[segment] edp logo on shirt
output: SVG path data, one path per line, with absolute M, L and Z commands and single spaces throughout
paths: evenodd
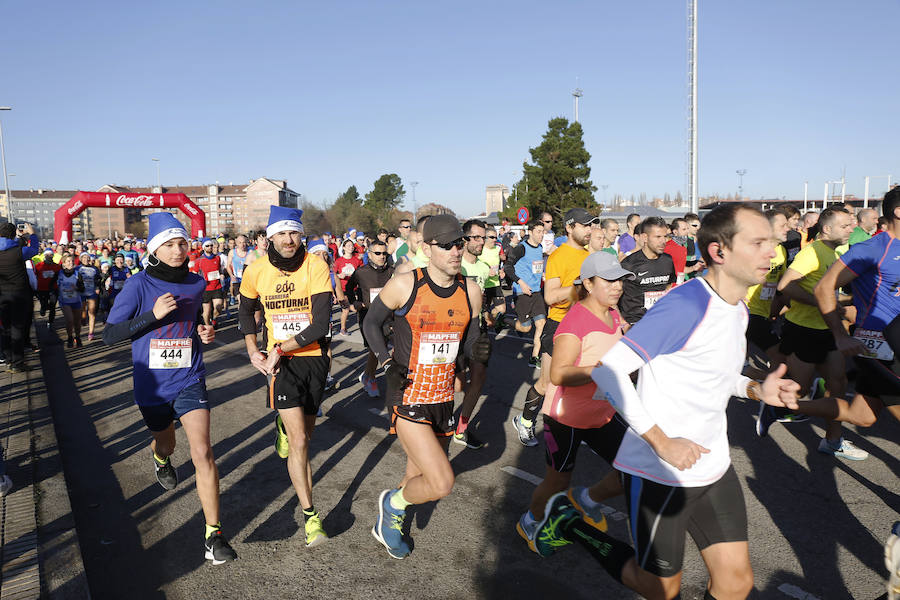
M 275 292 L 278 293 L 291 293 L 295 291 L 295 284 L 292 282 L 281 283 L 276 285 Z

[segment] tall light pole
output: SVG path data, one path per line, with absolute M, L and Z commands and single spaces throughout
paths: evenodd
M 603 204 L 605 208 L 606 202 L 606 191 L 609 186 L 608 184 L 601 184 L 600 186 L 603 192 Z
M 579 113 L 578 108 L 579 102 L 579 98 L 583 97 L 583 91 L 581 88 L 577 88 L 571 93 L 574 98 L 574 121 L 577 122 L 579 121 Z
M 417 223 L 417 212 L 418 212 L 415 193 L 415 189 L 419 182 L 417 181 L 410 181 L 410 185 L 412 189 L 413 203 L 413 225 L 415 226 Z
M 157 177 L 157 187 L 159 191 L 160 195 L 162 192 L 162 190 L 160 182 L 160 159 L 156 158 L 151 158 L 152 161 L 156 163 Z
M 739 177 L 739 188 L 738 190 L 740 198 L 737 199 L 742 202 L 743 193 L 743 189 L 742 184 L 743 176 L 747 173 L 747 169 L 739 169 L 735 171 Z
M 804 181 L 804 207 L 803 209 L 805 213 L 807 211 L 808 199 L 808 181 Z
M 12 199 L 10 196 L 10 192 L 5 155 L 2 132 L 2 122 L 0 122 L 0 160 L 2 160 L 7 204 L 8 208 L 7 212 L 8 212 L 7 216 L 9 221 L 14 223 L 14 216 L 12 203 Z M 0 106 L 0 111 L 12 111 L 11 107 L 5 106 Z
M 699 207 L 698 182 L 698 76 L 697 62 L 698 42 L 698 0 L 688 0 L 688 47 L 689 105 L 689 134 L 688 147 L 689 169 L 688 195 L 691 213 L 698 213 Z

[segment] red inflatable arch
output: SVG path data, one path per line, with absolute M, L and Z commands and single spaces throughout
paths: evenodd
M 72 220 L 85 209 L 90 207 L 111 208 L 115 207 L 128 208 L 178 208 L 191 219 L 191 236 L 198 239 L 205 235 L 206 225 L 205 213 L 184 194 L 180 193 L 150 194 L 91 192 L 79 191 L 67 202 L 54 212 L 54 240 L 61 241 L 64 234 L 69 242 L 72 238 Z

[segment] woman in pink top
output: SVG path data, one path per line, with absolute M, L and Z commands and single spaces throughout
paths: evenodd
M 605 354 L 622 336 L 622 321 L 616 306 L 622 294 L 622 278 L 634 279 L 634 274 L 620 267 L 615 257 L 605 252 L 595 252 L 584 260 L 576 285 L 580 285 L 579 300 L 568 312 L 561 322 L 554 336 L 554 350 L 550 373 L 550 384 L 547 389 L 542 409 L 547 466 L 545 478 L 533 493 L 529 510 L 519 519 L 517 530 L 534 552 L 534 534 L 545 517 L 545 505 L 551 496 L 569 487 L 577 453 L 582 442 L 612 465 L 627 426 L 608 402 L 592 399 L 598 387 L 591 379 L 591 371 Z M 585 522 L 605 532 L 607 527 L 600 502 L 622 492 L 615 470 L 609 472 L 600 482 L 590 488 L 574 488 L 568 491 L 573 504 L 581 512 Z

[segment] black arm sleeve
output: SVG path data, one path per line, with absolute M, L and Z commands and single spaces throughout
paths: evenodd
M 311 324 L 305 329 L 296 335 L 294 339 L 301 349 L 302 348 L 326 336 L 330 323 L 332 299 L 331 291 L 314 294 L 311 298 Z
M 256 332 L 257 328 L 255 313 L 258 308 L 259 298 L 249 298 L 240 293 L 239 316 L 238 314 L 240 329 L 245 335 Z
M 112 345 L 133 337 L 140 336 L 147 328 L 152 328 L 158 323 L 152 310 L 150 310 L 134 318 L 119 323 L 111 324 L 107 323 L 104 328 L 103 335 L 103 340 L 106 345 Z
M 392 312 L 384 303 L 379 295 L 371 304 L 363 322 L 363 333 L 370 348 L 375 355 L 379 365 L 385 363 L 390 357 L 385 340 L 383 332 L 383 324 L 391 318 Z
M 523 247 L 524 241 L 509 252 L 504 267 L 504 271 L 508 282 L 512 283 L 517 282 L 519 278 L 515 273 L 515 265 L 524 255 L 525 248 Z

